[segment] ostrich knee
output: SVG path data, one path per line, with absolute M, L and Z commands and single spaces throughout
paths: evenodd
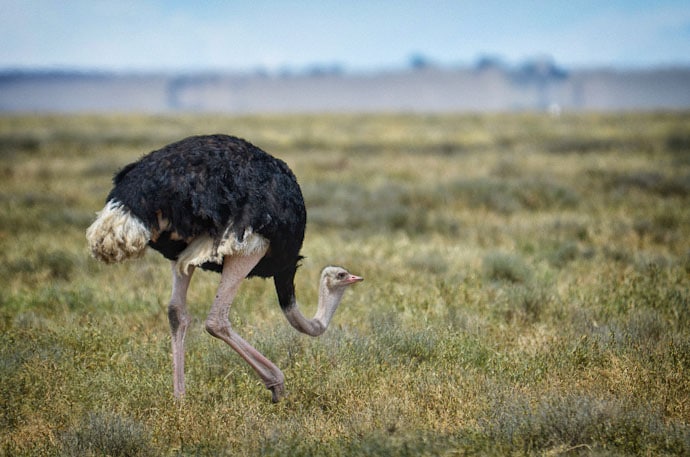
M 168 318 L 171 330 L 173 337 L 180 335 L 180 333 L 183 337 L 191 320 L 189 315 L 185 309 L 181 308 L 174 304 L 170 304 L 168 307 Z
M 226 318 L 218 317 L 220 316 L 209 315 L 205 321 L 205 330 L 212 336 L 223 340 L 223 335 L 229 335 L 231 332 L 231 326 L 229 320 Z

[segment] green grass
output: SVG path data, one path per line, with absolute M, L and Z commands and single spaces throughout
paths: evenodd
M 648 113 L 575 115 L 556 118 L 538 115 L 365 115 L 231 117 L 225 116 L 4 116 L 0 122 L 0 455 L 570 455 L 688 455 L 690 449 L 690 113 Z M 188 296 L 194 321 L 187 340 L 187 395 L 181 404 L 173 400 L 167 305 L 170 283 L 168 262 L 153 252 L 136 262 L 107 267 L 90 259 L 83 234 L 110 188 L 114 171 L 151 150 L 188 135 L 217 132 L 240 135 L 289 162 L 302 184 L 309 212 L 304 264 L 297 277 L 298 296 L 307 314 L 313 312 L 319 268 L 328 263 L 342 264 L 367 279 L 348 292 L 327 334 L 315 340 L 295 332 L 282 316 L 270 281 L 247 280 L 230 312 L 234 328 L 284 370 L 288 397 L 276 406 L 254 373 L 231 349 L 203 332 L 203 320 L 215 293 L 218 275 L 196 273 Z

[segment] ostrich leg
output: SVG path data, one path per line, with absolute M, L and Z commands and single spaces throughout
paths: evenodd
M 184 372 L 184 341 L 187 328 L 191 320 L 186 307 L 186 295 L 193 271 L 191 266 L 189 274 L 181 275 L 176 268 L 176 263 L 172 261 L 172 270 L 173 278 L 171 298 L 168 307 L 168 316 L 172 334 L 173 379 L 174 395 L 178 398 L 184 395 L 185 391 Z
M 260 252 L 248 255 L 241 255 L 225 256 L 220 284 L 213 305 L 205 323 L 207 331 L 212 335 L 222 340 L 232 347 L 257 373 L 267 388 L 272 391 L 272 402 L 278 402 L 283 395 L 284 385 L 284 376 L 279 368 L 242 338 L 232 329 L 228 317 L 229 309 L 241 283 L 265 254 L 266 250 L 261 250 Z

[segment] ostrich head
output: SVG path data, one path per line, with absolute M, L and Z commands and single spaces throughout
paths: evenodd
M 327 266 L 322 270 L 321 277 L 321 283 L 330 291 L 334 292 L 341 289 L 344 289 L 348 286 L 358 282 L 363 281 L 363 278 L 350 273 L 342 267 L 332 266 Z

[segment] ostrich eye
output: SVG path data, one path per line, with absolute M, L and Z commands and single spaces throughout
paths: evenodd
M 347 277 L 347 273 L 343 272 L 341 272 L 337 274 L 337 279 L 341 280 L 346 278 Z

